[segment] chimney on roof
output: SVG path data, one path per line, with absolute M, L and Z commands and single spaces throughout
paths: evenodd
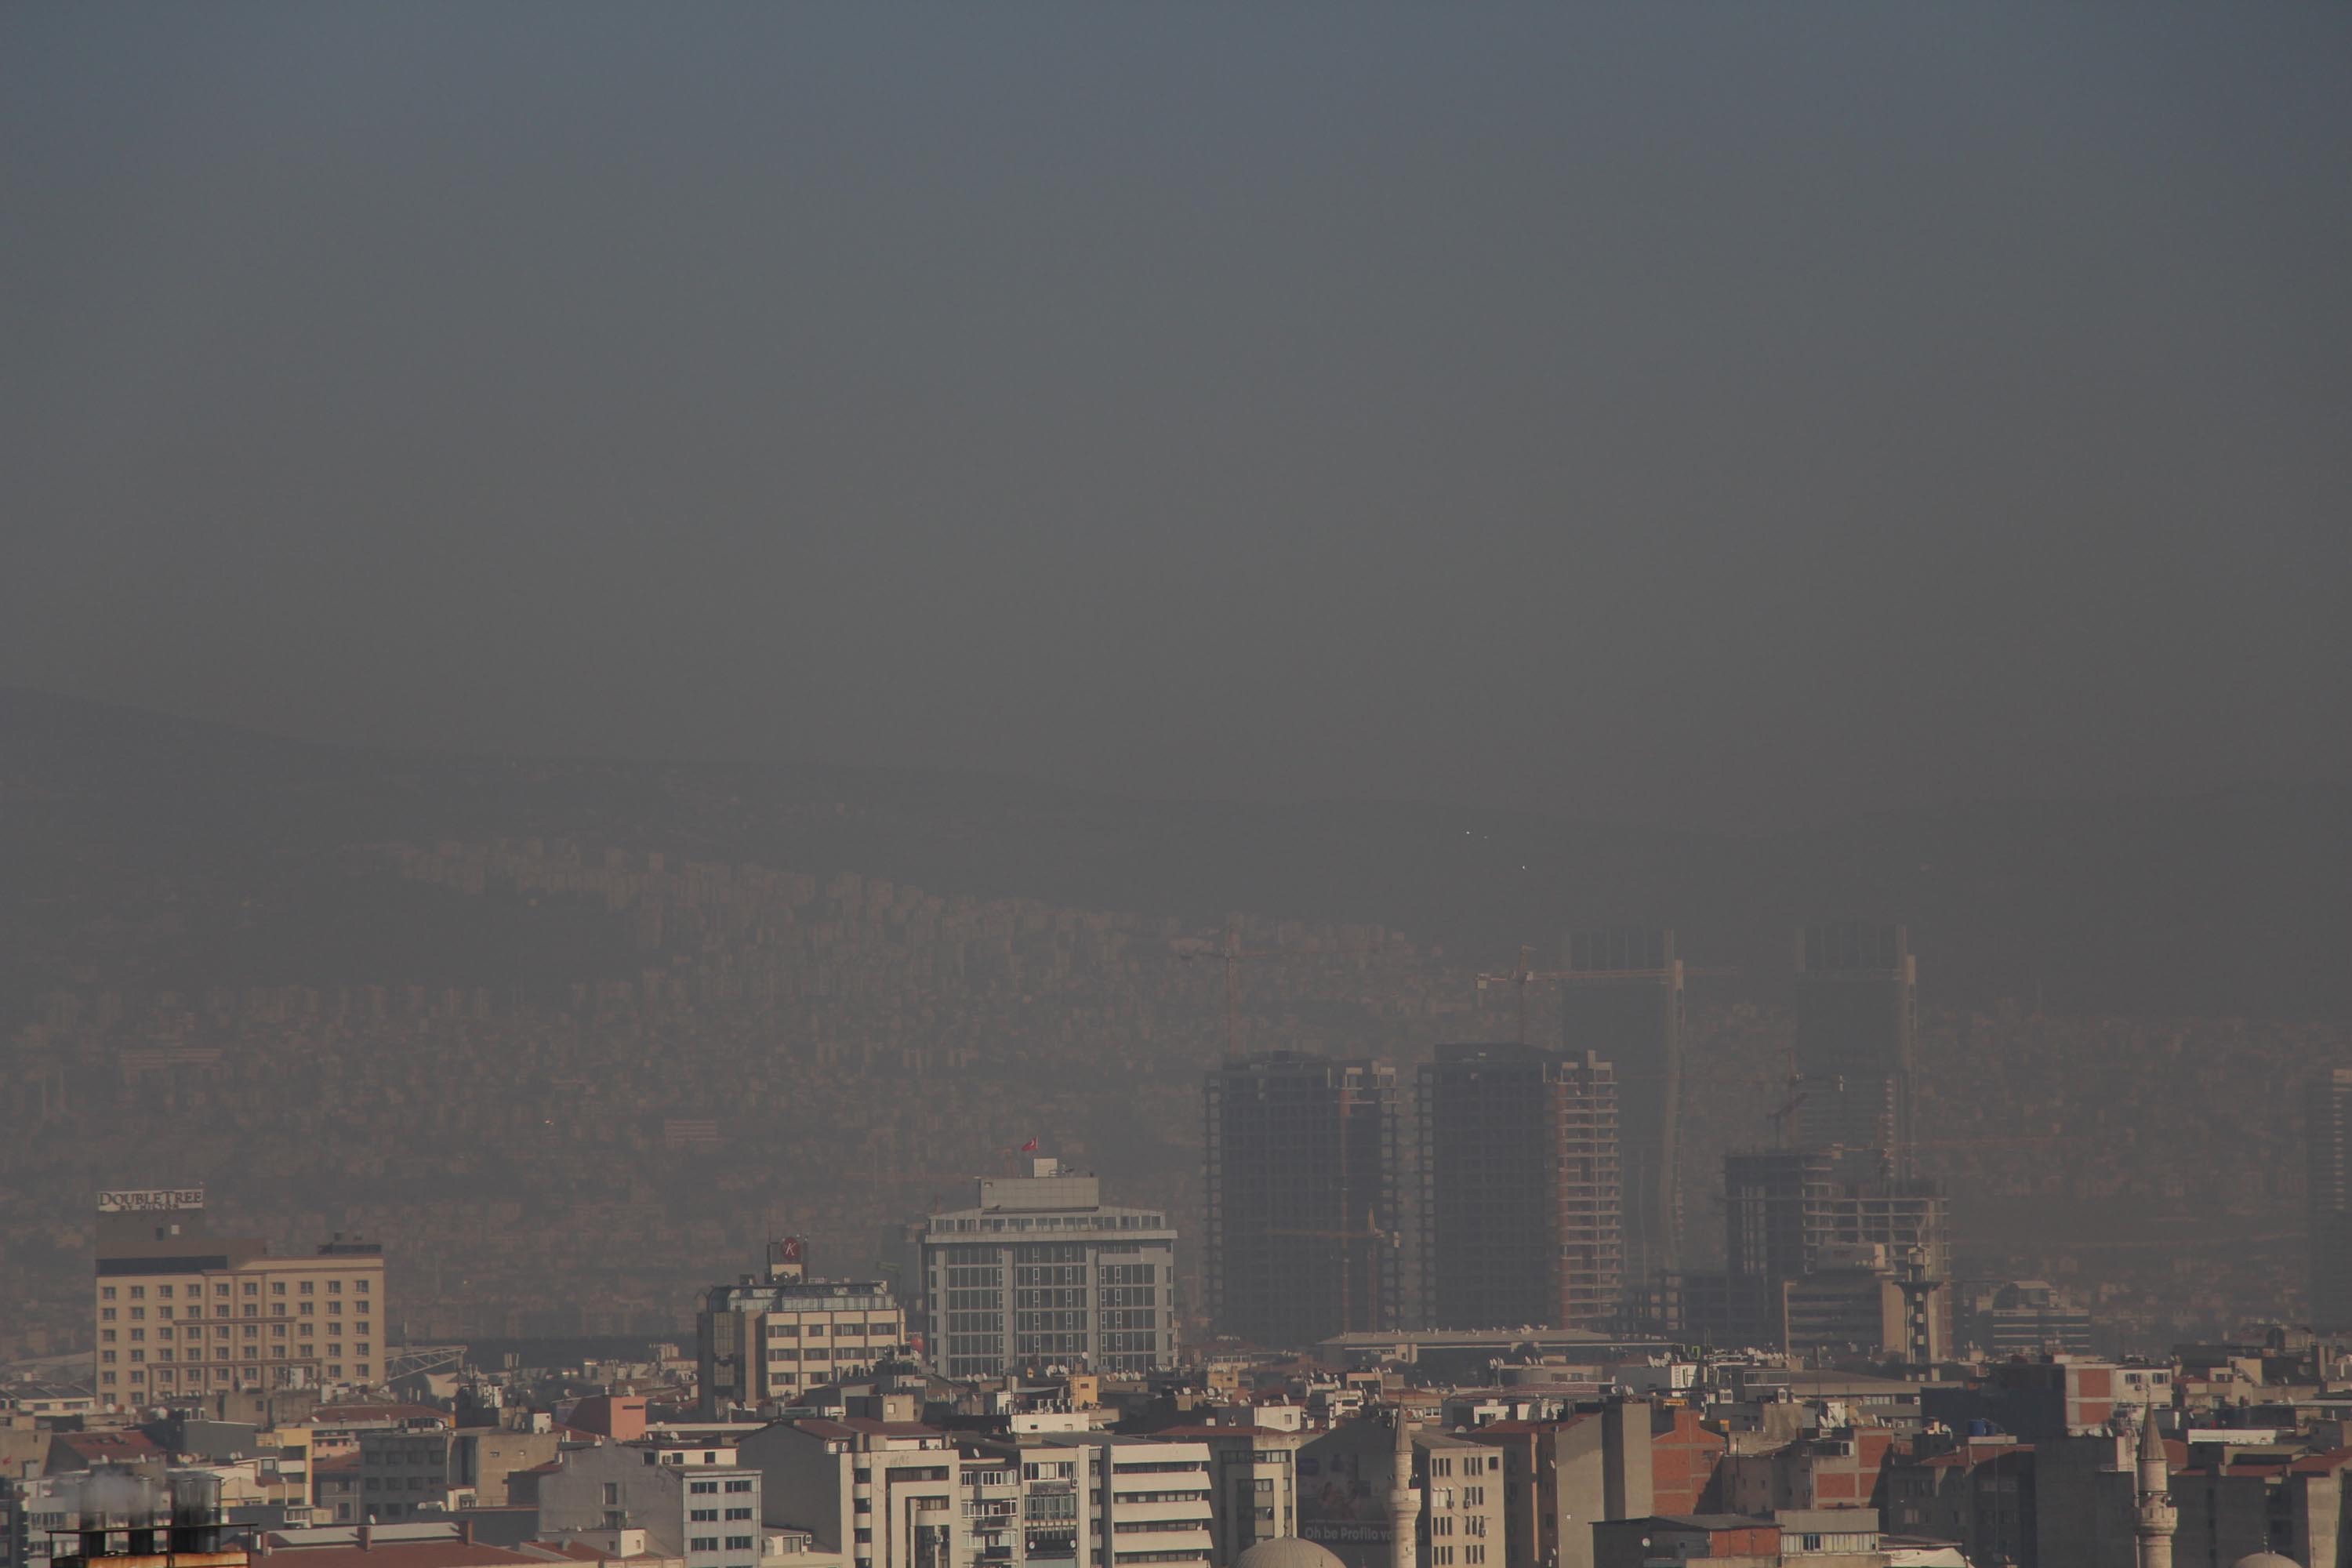
M 474 1544 L 474 1522 L 469 1517 L 457 1521 L 457 1538 L 460 1543 L 469 1545 Z
M 364 1552 L 372 1550 L 373 1539 L 373 1530 L 370 1524 L 363 1522 L 357 1529 L 357 1542 L 359 1550 Z

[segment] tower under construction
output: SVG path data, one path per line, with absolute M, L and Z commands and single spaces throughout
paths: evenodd
M 1403 1291 L 1399 1204 L 1401 1111 L 1398 1076 L 1386 1064 L 1278 1051 L 1229 1060 L 1208 1072 L 1205 1087 L 1206 1206 L 1205 1253 L 1208 1310 L 1219 1331 L 1270 1347 L 1308 1345 L 1338 1333 L 1398 1327 Z
M 1799 937 L 1795 1053 L 1800 1098 L 1797 1107 L 1799 1143 L 1886 1151 L 1898 1173 L 1907 1173 L 1914 1045 L 1916 969 L 1905 927 L 1862 921 L 1805 927 Z
M 1559 988 L 1562 1047 L 1570 1052 L 1594 1051 L 1614 1068 L 1626 1273 L 1630 1284 L 1644 1286 L 1657 1271 L 1677 1267 L 1681 1236 L 1680 1185 L 1677 1172 L 1684 1016 L 1684 973 L 1671 930 L 1614 927 L 1570 933 Z
M 1593 1053 L 1551 1053 L 1516 1043 L 1440 1045 L 1433 1062 L 1421 1068 L 1418 1100 L 1422 1272 L 1429 1323 L 1448 1329 L 1597 1326 L 1617 1310 L 1624 1281 L 1616 1092 L 1612 1066 Z

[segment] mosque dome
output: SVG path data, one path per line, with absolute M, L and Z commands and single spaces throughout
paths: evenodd
M 1234 1561 L 1234 1568 L 1343 1568 L 1340 1560 L 1331 1552 L 1318 1544 L 1295 1537 L 1283 1537 L 1259 1542 L 1244 1550 Z
M 2291 1559 L 2282 1554 L 2267 1552 L 2261 1552 L 2242 1558 L 2234 1564 L 2234 1568 L 2301 1568 Z

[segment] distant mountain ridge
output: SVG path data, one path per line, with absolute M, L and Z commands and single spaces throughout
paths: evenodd
M 1307 920 L 1375 921 L 1500 963 L 1526 941 L 1546 954 L 1571 924 L 1674 924 L 1694 962 L 1750 970 L 1758 994 L 1773 994 L 1795 924 L 1856 914 L 1907 922 L 1929 1005 L 2041 996 L 2053 1010 L 2343 1018 L 2352 1005 L 2352 784 L 2249 785 L 2184 797 L 1998 802 L 1865 816 L 1797 830 L 1748 836 L 1612 826 L 1526 814 L 1422 805 L 1191 803 L 1123 799 L 1038 782 L 940 772 L 819 766 L 445 756 L 328 746 L 19 689 L 0 688 L 0 936 L 9 942 L 5 1002 L 107 964 L 104 943 L 75 934 L 164 900 L 194 921 L 292 879 L 335 896 L 321 870 L 346 844 L 530 835 L 829 872 L 855 869 L 952 895 L 1008 896 L 1213 921 L 1228 910 Z

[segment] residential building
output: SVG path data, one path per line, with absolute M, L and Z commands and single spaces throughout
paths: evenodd
M 1278 1051 L 1227 1061 L 1207 1074 L 1205 1085 L 1205 1271 L 1208 1311 L 1218 1331 L 1254 1343 L 1284 1348 L 1309 1345 L 1333 1333 L 1401 1327 L 1408 1287 L 1400 1207 L 1402 1119 L 1397 1075 L 1385 1064 Z
M 2140 1423 L 2151 1409 L 2169 1408 L 2174 1403 L 2175 1378 L 2171 1368 L 2069 1357 L 2045 1357 L 2034 1362 L 2013 1361 L 1990 1364 L 1980 1381 L 1963 1385 L 1927 1386 L 1921 1389 L 1922 1415 L 1957 1431 L 1966 1431 L 1970 1421 L 1989 1421 L 1999 1430 L 2036 1445 L 2069 1437 L 2098 1435 L 2116 1422 Z
M 117 1406 L 155 1404 L 238 1390 L 373 1384 L 383 1379 L 386 1318 L 384 1260 L 380 1245 L 336 1237 L 307 1257 L 272 1257 L 259 1239 L 213 1236 L 207 1226 L 202 1190 L 110 1191 L 100 1194 L 94 1290 L 95 1385 L 100 1398 Z
M 649 1439 L 628 1443 L 602 1443 L 562 1450 L 556 1468 L 536 1478 L 541 1533 L 551 1538 L 641 1529 L 652 1550 L 683 1559 L 688 1568 L 759 1568 L 762 1514 L 761 1471 L 740 1462 L 736 1447 L 716 1441 L 682 1443 Z
M 1369 1418 L 1348 1422 L 1311 1439 L 1298 1451 L 1299 1536 L 1330 1550 L 1349 1568 L 1387 1568 L 1397 1556 L 1394 1518 L 1406 1519 L 1416 1538 L 1408 1560 L 1428 1568 L 1506 1568 L 1506 1458 L 1492 1446 L 1458 1435 L 1416 1427 L 1410 1432 L 1411 1471 L 1406 1495 L 1416 1501 L 1403 1510 L 1391 1511 L 1390 1500 L 1398 1467 L 1394 1420 Z
M 1810 1144 L 1836 1143 L 1853 1149 L 1897 1150 L 1910 1139 L 1912 1050 L 1917 1032 L 1916 991 L 1919 973 L 1904 927 L 1848 920 L 1838 924 L 1808 926 L 1797 937 L 1797 1079 L 1802 1099 L 1797 1107 L 1798 1142 Z
M 1811 1271 L 1780 1280 L 1776 1309 L 1780 1349 L 1793 1352 L 1815 1349 L 1840 1349 L 1875 1359 L 1891 1357 L 1927 1365 L 1942 1360 L 1948 1351 L 1948 1338 L 1938 1327 L 1949 1321 L 1948 1282 L 1927 1279 L 1923 1266 L 1906 1266 L 1885 1242 L 1833 1242 L 1818 1248 Z
M 2009 1436 L 1978 1436 L 1952 1438 L 1938 1446 L 1891 1456 L 1885 1465 L 1881 1507 L 1885 1528 L 1910 1536 L 1931 1536 L 1956 1542 L 1971 1563 L 2012 1564 L 2016 1568 L 2042 1568 L 2039 1478 L 2045 1452 Z M 2070 1568 L 2131 1568 L 2131 1537 L 2126 1529 L 2121 1557 L 2063 1558 Z
M 1180 1426 L 1161 1429 L 1150 1435 L 1158 1441 L 1198 1444 L 1208 1457 L 1213 1562 L 1232 1564 L 1245 1550 L 1263 1542 L 1295 1536 L 1298 1528 L 1297 1473 L 1297 1454 L 1307 1439 L 1302 1431 L 1255 1426 Z
M 440 1421 L 415 1420 L 390 1426 L 362 1430 L 357 1436 L 355 1473 L 362 1521 L 401 1521 L 423 1513 L 444 1513 L 451 1505 L 454 1436 Z
M 732 1407 L 793 1402 L 808 1389 L 871 1373 L 877 1362 L 900 1352 L 908 1341 L 904 1313 L 887 1282 L 811 1279 L 804 1272 L 804 1244 L 796 1237 L 771 1243 L 766 1277 L 744 1276 L 737 1284 L 714 1287 L 703 1293 L 697 1323 L 702 1409 L 707 1417 Z
M 221 1550 L 224 1539 L 221 1478 L 204 1471 L 167 1472 L 160 1456 L 130 1464 L 110 1463 L 0 1482 L 0 1563 L 10 1568 L 47 1568 L 54 1560 L 94 1554 L 137 1555 L 162 1562 L 163 1553 L 200 1553 Z
M 777 1421 L 743 1437 L 736 1449 L 739 1466 L 760 1476 L 762 1518 L 771 1526 L 804 1529 L 821 1550 L 842 1553 L 853 1568 L 955 1568 L 967 1562 L 973 1523 L 962 1517 L 959 1505 L 967 1500 L 961 1476 L 962 1456 L 949 1435 L 916 1422 L 851 1417 L 840 1420 L 810 1418 Z
M 557 1459 L 561 1446 L 561 1435 L 553 1431 L 535 1431 L 496 1427 L 461 1430 L 453 1435 L 450 1458 L 451 1485 L 472 1493 L 477 1507 L 492 1508 L 507 1506 L 509 1501 L 509 1477 Z
M 1083 1528 L 1077 1568 L 1139 1568 L 1154 1564 L 1192 1564 L 1203 1568 L 1213 1560 L 1213 1458 L 1205 1442 L 1164 1434 L 1147 1436 L 1089 1432 L 1045 1432 L 1024 1436 L 1021 1446 L 1024 1468 L 1090 1455 L 1091 1489 L 1080 1505 Z
M 1440 1045 L 1435 1060 L 1421 1068 L 1418 1101 L 1422 1273 L 1431 1321 L 1450 1329 L 1520 1326 L 1594 1327 L 1618 1310 L 1624 1282 L 1613 1068 L 1591 1052 L 1572 1056 L 1513 1044 Z
M 1647 1517 L 1660 1506 L 1654 1479 L 1663 1458 L 1672 1495 L 1702 1496 L 1709 1488 L 1706 1479 L 1691 1486 L 1691 1462 L 1707 1442 L 1714 1450 L 1706 1468 L 1720 1458 L 1723 1439 L 1698 1427 L 1695 1412 L 1667 1411 L 1642 1401 L 1620 1400 L 1589 1406 L 1555 1421 L 1505 1421 L 1470 1429 L 1462 1436 L 1501 1451 L 1505 1556 L 1508 1568 L 1593 1568 L 1595 1549 L 1592 1528 L 1596 1521 Z
M 1994 1360 L 2053 1353 L 2089 1357 L 2094 1352 L 2094 1326 L 2091 1313 L 2046 1280 L 1977 1282 L 1963 1288 L 1959 1297 L 1958 1333 L 1961 1345 L 1977 1349 Z
M 1726 1510 L 1754 1517 L 1788 1510 L 1855 1509 L 1878 1497 L 1881 1473 L 1895 1454 L 1895 1432 L 1888 1426 L 1849 1426 L 1811 1431 L 1766 1452 L 1726 1455 L 1719 1474 L 1719 1494 Z
M 1678 1268 L 1682 1218 L 1678 1153 L 1685 999 L 1683 970 L 1673 930 L 1612 927 L 1571 932 L 1566 942 L 1559 987 L 1562 1047 L 1570 1053 L 1593 1052 L 1614 1068 L 1618 1104 L 1617 1121 L 1626 1274 L 1629 1284 L 1646 1285 L 1657 1272 Z
M 971 1207 L 929 1215 L 920 1248 L 919 1277 L 927 1341 L 935 1365 L 951 1378 L 991 1376 L 1052 1365 L 1135 1374 L 1174 1366 L 1176 1358 L 1174 1231 L 1158 1211 L 1105 1206 L 1097 1176 L 1064 1171 L 1055 1158 L 1040 1157 L 1026 1175 L 981 1178 Z

